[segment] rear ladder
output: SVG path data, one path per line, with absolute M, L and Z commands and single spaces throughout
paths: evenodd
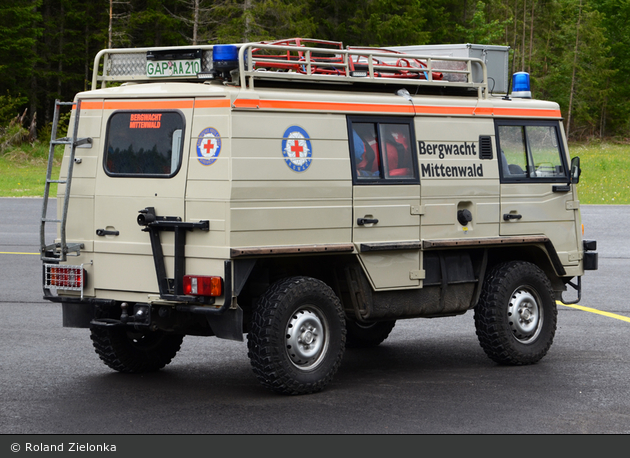
M 52 128 L 47 170 L 40 227 L 40 249 L 41 259 L 46 262 L 65 262 L 69 253 L 73 253 L 78 256 L 83 245 L 78 243 L 70 244 L 66 243 L 66 225 L 71 184 L 76 148 L 82 145 L 92 143 L 92 138 L 77 138 L 81 104 L 79 99 L 76 103 L 74 123 L 71 137 L 56 138 L 61 106 L 74 106 L 75 102 L 62 102 L 56 99 Z M 59 145 L 70 145 L 70 154 L 67 164 L 66 180 L 52 179 L 52 175 L 55 147 Z M 51 183 L 65 184 L 65 190 L 63 198 L 63 207 L 60 219 L 48 217 L 48 205 Z M 52 244 L 46 244 L 45 235 L 46 223 L 57 223 L 60 241 Z

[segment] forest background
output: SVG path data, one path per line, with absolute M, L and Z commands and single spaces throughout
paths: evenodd
M 630 0 L 305 0 L 0 0 L 0 196 L 42 196 L 54 100 L 71 101 L 76 93 L 89 88 L 94 57 L 100 49 L 111 48 L 231 43 L 301 37 L 342 41 L 344 45 L 373 46 L 468 43 L 510 46 L 510 72 L 525 71 L 530 73 L 534 98 L 556 101 L 560 106 L 572 153 L 581 155 L 584 173 L 580 188 L 581 201 L 585 203 L 630 204 L 630 85 L 626 82 L 630 71 Z M 56 154 L 55 164 L 57 173 L 60 155 Z
M 106 48 L 232 43 L 296 37 L 316 38 L 341 41 L 346 45 L 379 46 L 460 43 L 510 45 L 510 70 L 530 72 L 533 93 L 536 98 L 552 100 L 560 104 L 569 138 L 575 140 L 602 138 L 625 140 L 630 134 L 630 85 L 626 82 L 630 69 L 630 0 L 431 0 L 210 0 L 11 0 L 0 0 L 0 126 L 6 126 L 18 113 L 32 140 L 39 135 L 44 139 L 50 124 L 55 99 L 72 100 L 77 92 L 88 89 L 94 57 L 99 50 Z

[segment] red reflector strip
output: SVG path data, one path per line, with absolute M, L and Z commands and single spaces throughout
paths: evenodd
M 212 296 L 214 297 L 222 295 L 222 288 L 223 284 L 222 277 L 212 276 L 185 275 L 183 279 L 184 295 L 203 296 Z

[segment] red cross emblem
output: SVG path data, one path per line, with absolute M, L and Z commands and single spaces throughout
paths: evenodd
M 222 143 L 220 133 L 215 129 L 210 127 L 203 130 L 199 135 L 196 146 L 197 154 L 197 158 L 202 165 L 212 165 L 217 159 L 220 153 Z
M 213 156 L 217 146 L 215 137 L 213 136 L 206 136 L 202 143 L 203 153 L 204 156 Z
M 286 165 L 296 172 L 302 172 L 308 169 L 312 162 L 312 147 L 308 133 L 302 128 L 298 126 L 290 126 L 285 132 L 283 136 L 282 151 Z
M 298 140 L 296 140 L 292 143 L 294 143 L 290 148 L 293 153 L 295 153 L 295 157 L 298 158 L 300 157 L 300 153 L 302 153 L 304 149 L 302 145 L 301 147 Z

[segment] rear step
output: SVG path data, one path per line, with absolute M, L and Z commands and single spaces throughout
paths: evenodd
M 48 165 L 43 199 L 42 214 L 40 222 L 40 249 L 41 259 L 46 262 L 65 262 L 69 253 L 73 253 L 78 256 L 83 245 L 78 243 L 68 244 L 66 240 L 66 224 L 71 184 L 76 148 L 82 145 L 93 143 L 91 138 L 77 138 L 81 103 L 80 99 L 76 103 L 75 114 L 72 137 L 56 138 L 61 106 L 74 106 L 75 102 L 62 102 L 56 100 L 55 105 L 48 159 Z M 52 175 L 55 147 L 59 145 L 70 145 L 70 156 L 67 163 L 68 167 L 65 180 L 57 179 L 52 179 Z M 61 214 L 61 219 L 48 217 L 48 203 L 50 195 L 50 186 L 54 183 L 66 185 L 63 197 L 63 208 Z M 59 225 L 57 233 L 61 240 L 52 244 L 47 244 L 45 239 L 46 223 L 54 223 Z

